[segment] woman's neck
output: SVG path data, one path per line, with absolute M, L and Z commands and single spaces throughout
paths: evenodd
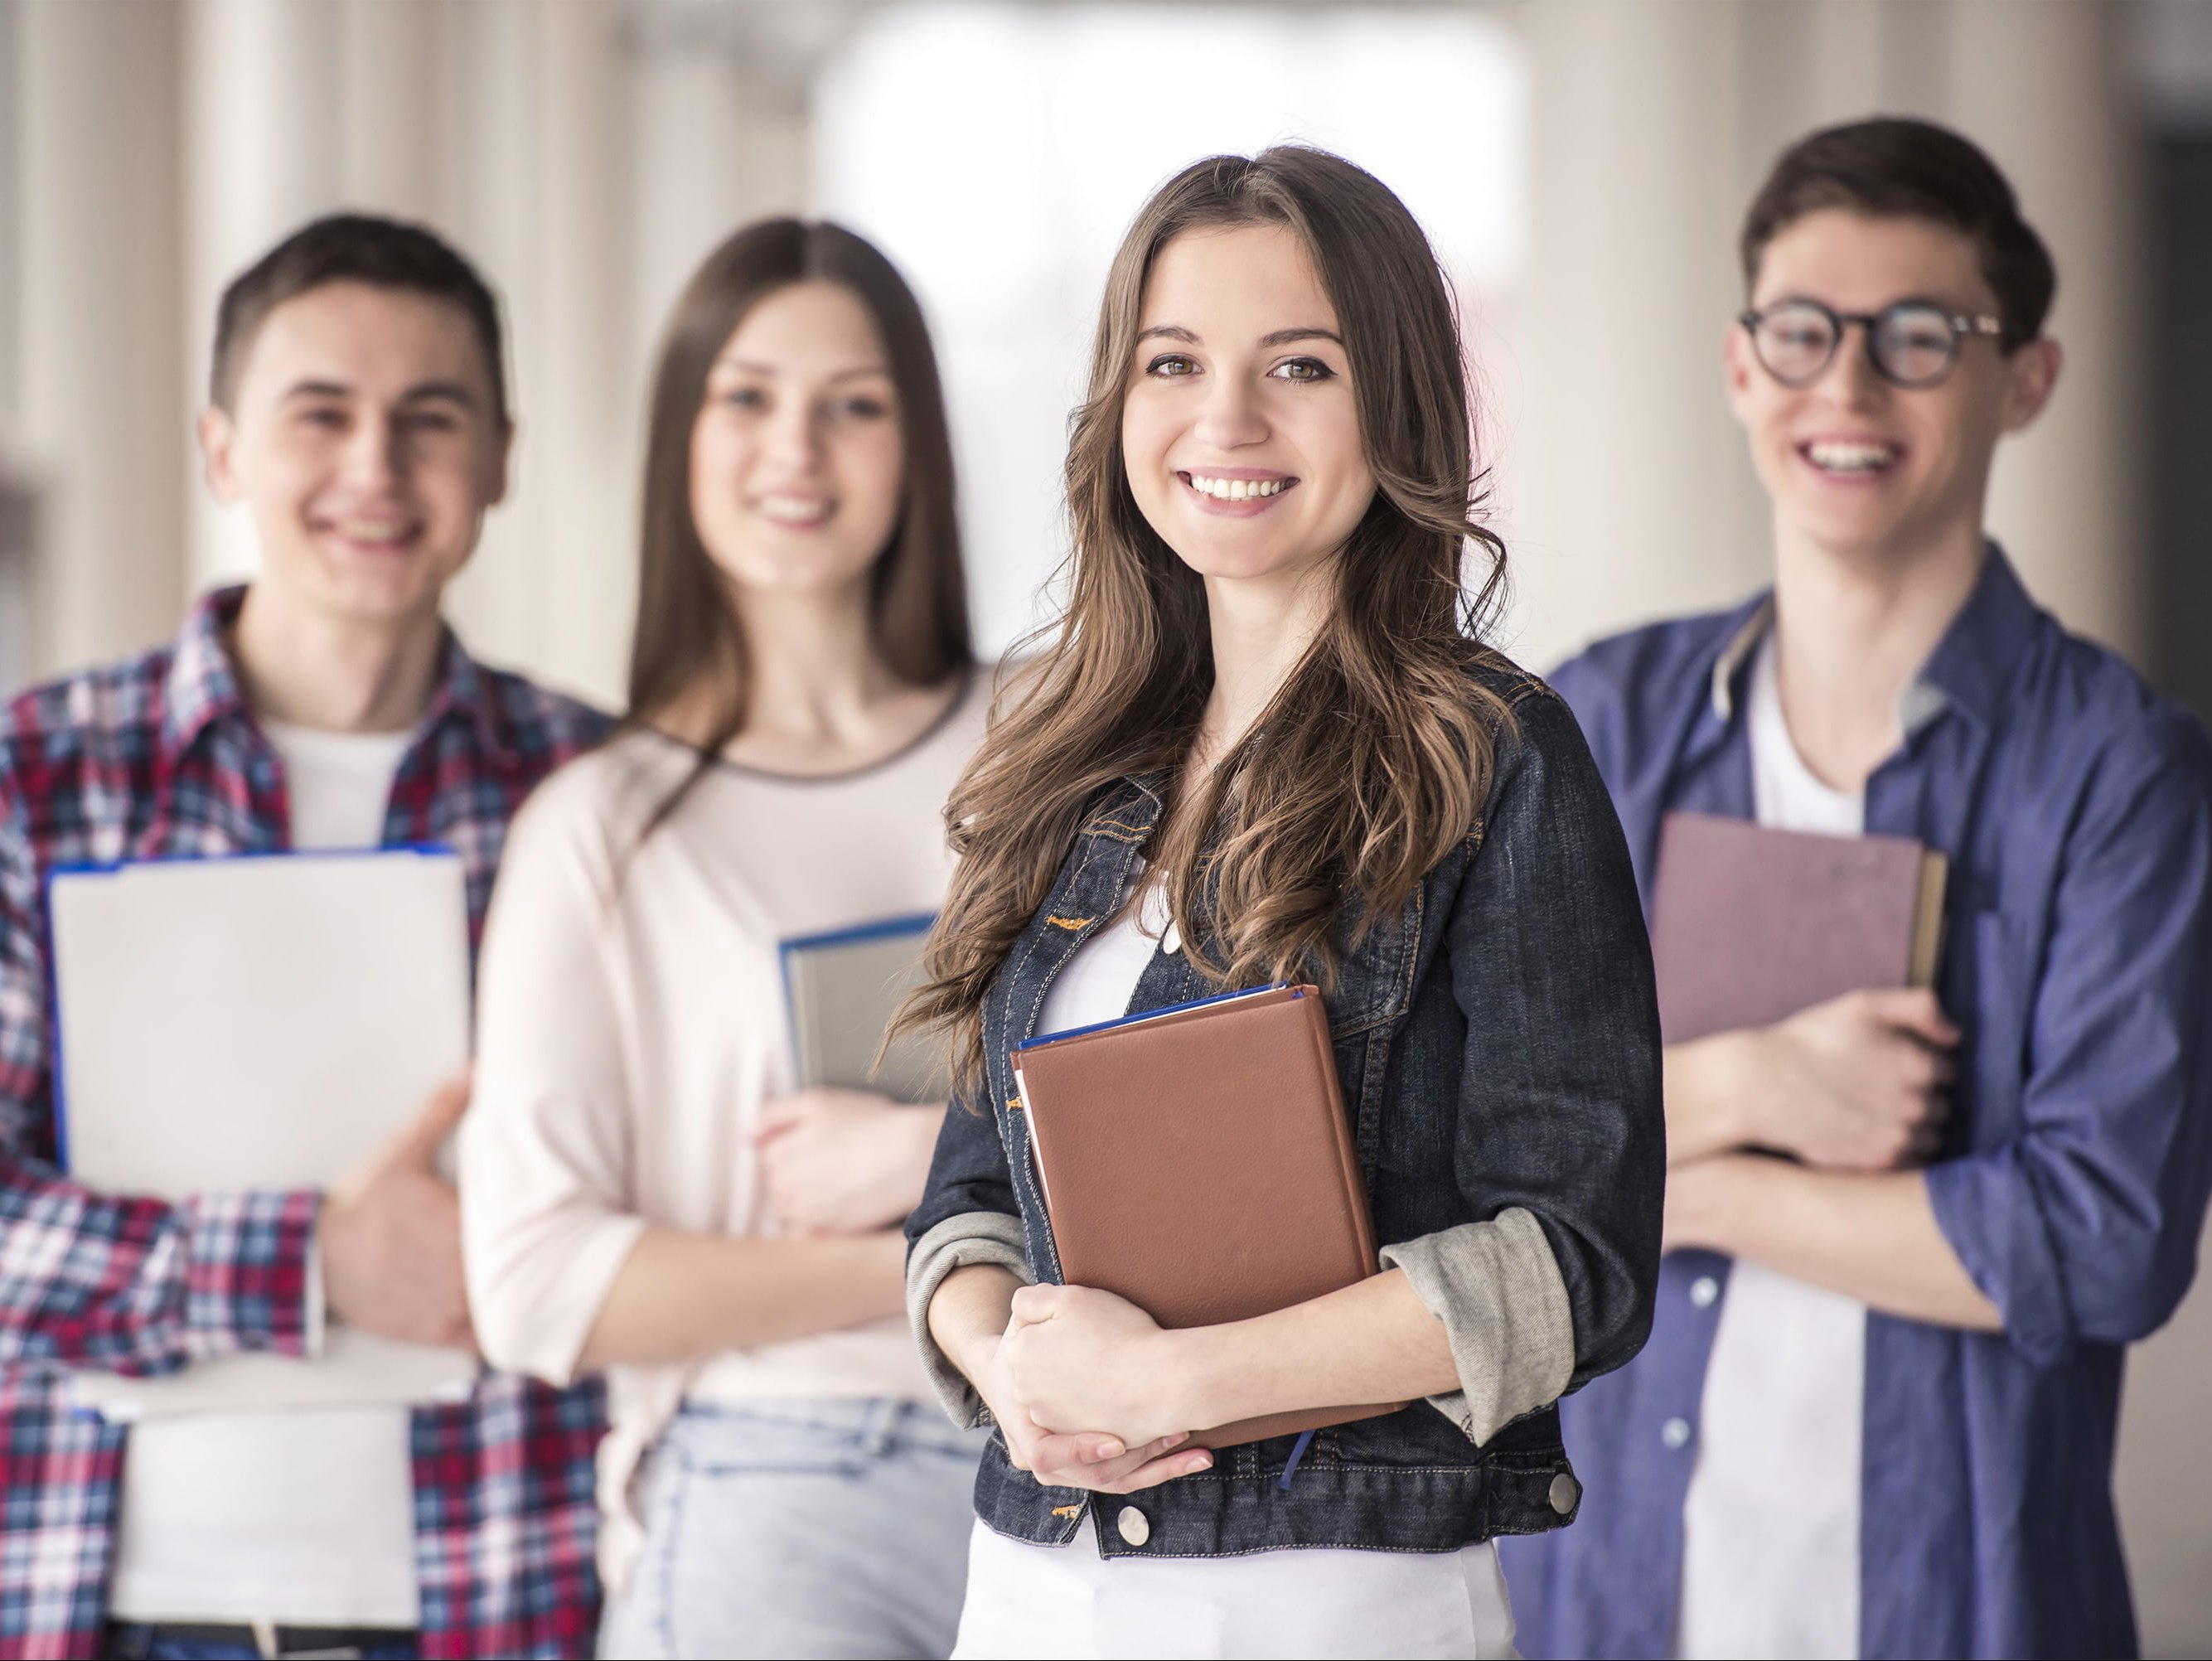
M 1194 766 L 1211 765 L 1237 745 L 1261 717 L 1325 626 L 1334 599 L 1334 561 L 1328 561 L 1280 581 L 1258 582 L 1208 577 L 1206 583 L 1213 679 L 1192 758 Z
M 866 582 L 834 593 L 742 593 L 733 599 L 745 642 L 747 689 L 744 726 L 721 749 L 726 758 L 763 770 L 796 776 L 829 776 L 866 766 L 905 747 L 943 713 L 953 687 L 915 687 L 900 679 L 884 660 L 875 642 Z M 714 700 L 711 685 L 702 683 L 662 717 L 660 723 L 694 744 L 711 740 Z

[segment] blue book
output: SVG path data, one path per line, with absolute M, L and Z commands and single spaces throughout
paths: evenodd
M 779 945 L 797 1078 L 800 1087 L 831 1086 L 877 1092 L 908 1104 L 945 1101 L 950 1086 L 942 1041 L 932 1035 L 908 1035 L 890 1045 L 877 1065 L 885 1033 L 897 1011 L 921 981 L 922 949 L 935 914 L 921 913 L 881 920 L 841 929 L 785 940 Z

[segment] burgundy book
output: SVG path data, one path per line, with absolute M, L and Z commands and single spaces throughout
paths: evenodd
M 1674 1044 L 1724 1031 L 1765 1025 L 1848 991 L 1930 985 L 1940 945 L 1946 858 L 1911 839 L 1877 836 L 1844 837 L 1771 830 L 1743 819 L 1680 812 L 1667 815 L 1662 828 L 1652 939 L 1663 1041 Z

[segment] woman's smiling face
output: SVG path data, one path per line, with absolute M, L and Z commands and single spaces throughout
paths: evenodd
M 1301 240 L 1286 227 L 1256 225 L 1182 233 L 1159 251 L 1146 280 L 1121 419 L 1122 458 L 1134 499 L 1150 526 L 1188 566 L 1209 580 L 1297 580 L 1330 559 L 1364 515 L 1376 487 L 1360 433 L 1350 364 L 1335 312 Z
M 902 424 L 886 350 L 872 317 L 858 295 L 836 282 L 811 280 L 792 284 L 761 300 L 739 323 L 709 370 L 690 441 L 690 506 L 700 540 L 716 565 L 743 590 L 820 590 L 863 583 L 889 540 L 902 503 L 905 474 Z

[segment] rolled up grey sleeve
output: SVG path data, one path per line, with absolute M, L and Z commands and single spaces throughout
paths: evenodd
M 989 1265 L 1006 1269 L 1025 1284 L 1030 1284 L 1020 1219 L 1000 1212 L 969 1212 L 949 1217 L 928 1229 L 913 1245 L 908 1256 L 907 1304 L 911 1325 L 931 1384 L 948 1415 L 963 1428 L 973 1428 L 989 1421 L 982 1399 L 935 1342 L 928 1325 L 929 1304 L 942 1283 L 955 1269 L 973 1265 Z
M 1463 1225 L 1382 1249 L 1381 1263 L 1404 1270 L 1417 1296 L 1445 1328 L 1461 1384 L 1460 1390 L 1426 1398 L 1478 1445 L 1485 1444 L 1503 1426 L 1560 1397 L 1570 1382 L 1576 1360 L 1572 1313 L 1565 1285 L 1544 1230 L 1531 1212 L 1514 1207 L 1487 1221 Z

